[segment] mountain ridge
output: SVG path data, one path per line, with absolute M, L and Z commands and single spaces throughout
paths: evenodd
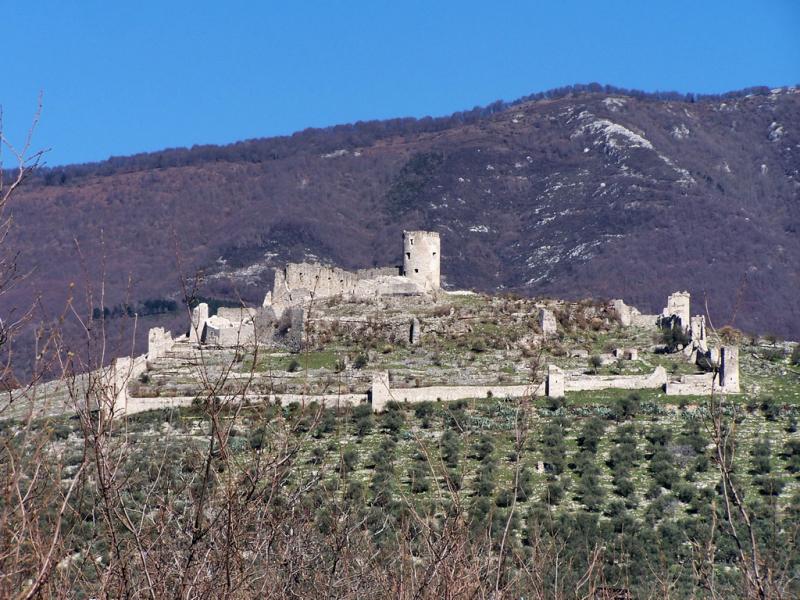
M 706 296 L 714 323 L 732 323 L 748 331 L 800 338 L 800 201 L 800 93 L 793 87 L 705 98 L 657 99 L 600 88 L 503 104 L 473 115 L 424 120 L 397 119 L 338 127 L 217 147 L 169 151 L 73 167 L 48 169 L 31 179 L 12 205 L 16 225 L 10 239 L 20 253 L 20 268 L 35 272 L 2 301 L 1 309 L 22 305 L 38 294 L 51 312 L 64 303 L 71 281 L 98 283 L 105 268 L 105 307 L 152 298 L 181 299 L 181 280 L 203 271 L 203 296 L 258 303 L 271 282 L 271 269 L 288 261 L 317 258 L 347 268 L 399 263 L 396 247 L 402 229 L 432 229 L 442 233 L 442 275 L 447 286 L 568 297 L 621 297 L 649 312 L 671 291 L 687 288 L 698 300 Z M 77 307 L 91 310 L 88 299 Z M 190 156 L 183 165 L 175 156 Z

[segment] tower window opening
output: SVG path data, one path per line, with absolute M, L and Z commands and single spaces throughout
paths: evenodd
M 417 269 L 416 267 L 414 270 L 415 273 L 418 273 L 419 271 L 418 267 Z
M 409 252 L 407 252 L 406 255 L 409 260 L 411 257 L 411 253 Z

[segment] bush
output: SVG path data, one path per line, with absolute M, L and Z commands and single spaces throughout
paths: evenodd
M 335 429 L 336 423 L 336 413 L 332 408 L 323 410 L 317 427 L 314 432 L 314 437 L 318 439 L 322 437 L 323 435 L 331 432 Z
M 470 346 L 470 350 L 475 353 L 482 353 L 486 351 L 486 344 L 484 340 L 478 337 Z
M 533 477 L 530 471 L 527 467 L 522 467 L 519 473 L 516 495 L 517 501 L 522 502 L 528 500 L 531 496 L 533 485 Z
M 768 475 L 763 475 L 755 478 L 754 483 L 758 486 L 760 494 L 764 496 L 779 496 L 785 487 L 786 483 L 782 478 Z
M 614 410 L 614 416 L 616 420 L 620 421 L 634 418 L 638 412 L 640 407 L 641 398 L 638 393 L 634 392 L 623 398 L 616 399 Z
M 351 472 L 356 469 L 358 462 L 359 454 L 355 449 L 351 448 L 347 448 L 342 452 L 341 459 L 341 469 L 344 474 Z
M 549 397 L 546 398 L 547 408 L 552 411 L 556 411 L 562 408 L 567 408 L 567 401 L 565 397 Z
M 785 444 L 783 454 L 787 462 L 787 470 L 792 473 L 796 473 L 800 472 L 800 440 L 794 439 L 790 439 Z
M 410 488 L 412 493 L 420 493 L 427 492 L 430 488 L 429 476 L 429 471 L 425 463 L 415 462 L 409 469 L 408 475 L 410 480 Z
M 448 468 L 452 469 L 458 466 L 460 455 L 460 449 L 461 445 L 459 436 L 451 430 L 447 430 L 442 434 L 441 441 L 441 457 Z
M 769 348 L 761 350 L 760 354 L 761 358 L 770 362 L 782 362 L 786 357 L 786 353 L 783 348 L 777 347 L 779 348 Z
M 358 437 L 363 437 L 371 431 L 373 426 L 373 415 L 371 406 L 368 404 L 361 404 L 356 406 L 352 414 L 352 420 L 355 425 L 355 432 Z
M 779 418 L 781 410 L 780 404 L 771 396 L 767 396 L 761 399 L 761 405 L 760 407 L 767 420 L 771 421 L 775 421 Z
M 510 507 L 513 503 L 514 499 L 514 495 L 513 491 L 508 489 L 504 489 L 499 492 L 495 500 L 495 504 L 499 507 L 504 508 Z
M 723 344 L 730 345 L 739 345 L 744 337 L 743 332 L 733 327 L 727 325 L 720 328 L 717 332 Z
M 658 447 L 650 461 L 649 470 L 655 484 L 663 488 L 670 489 L 678 482 L 678 474 L 673 465 L 672 457 L 665 447 Z
M 585 450 L 593 454 L 597 452 L 599 442 L 602 437 L 605 430 L 605 425 L 604 421 L 596 417 L 587 420 L 577 440 L 578 445 Z
M 595 513 L 601 509 L 605 494 L 603 489 L 600 484 L 599 473 L 599 469 L 596 467 L 592 468 L 585 468 L 578 482 L 577 489 L 578 494 L 581 500 L 588 510 Z
M 496 466 L 490 462 L 488 463 L 482 463 L 476 475 L 475 482 L 475 494 L 479 496 L 490 497 L 493 493 L 496 485 L 495 480 Z
M 677 320 L 673 320 L 672 325 L 662 331 L 661 341 L 667 348 L 671 352 L 675 352 L 679 346 L 685 347 L 690 341 L 689 335 L 685 332 L 680 324 Z
M 755 474 L 760 475 L 764 475 L 769 474 L 772 468 L 771 463 L 771 449 L 769 441 L 765 439 L 761 439 L 756 441 L 751 452 L 753 458 L 752 469 Z
M 368 365 L 369 359 L 366 353 L 359 353 L 353 362 L 353 368 L 358 369 L 362 369 Z
M 396 410 L 389 410 L 382 415 L 382 424 L 387 430 L 393 434 L 397 434 L 402 428 L 405 422 L 405 418 L 403 412 L 400 410 L 394 409 Z
M 612 481 L 615 488 L 615 493 L 626 499 L 634 497 L 635 487 L 631 479 L 625 476 L 617 477 L 615 476 Z
M 473 457 L 479 461 L 483 461 L 494 452 L 494 445 L 492 439 L 487 435 L 482 435 L 473 447 Z
M 542 500 L 550 505 L 558 505 L 563 500 L 565 493 L 563 486 L 557 481 L 550 481 L 545 490 L 544 489 Z
M 299 371 L 301 366 L 299 362 L 295 359 L 292 359 L 288 365 L 286 371 L 292 373 Z

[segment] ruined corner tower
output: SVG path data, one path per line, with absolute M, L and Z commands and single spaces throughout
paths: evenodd
M 404 253 L 403 258 L 403 274 L 409 279 L 427 291 L 438 290 L 440 286 L 440 237 L 438 232 L 418 231 L 403 231 L 403 238 Z

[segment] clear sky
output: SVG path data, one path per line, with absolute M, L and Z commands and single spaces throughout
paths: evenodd
M 44 0 L 16 2 L 0 0 L 0 41 L 3 61 L 0 89 L 7 135 L 19 140 L 32 115 L 39 90 L 44 92 L 44 113 L 36 142 L 52 148 L 47 161 L 51 165 L 98 160 L 137 152 L 290 133 L 307 127 L 403 116 L 437 116 L 564 85 L 593 82 L 646 90 L 717 93 L 758 85 L 774 87 L 800 83 L 800 0 L 550 0 L 546 1 L 328 0 L 323 1 L 139 0 L 129 2 Z

